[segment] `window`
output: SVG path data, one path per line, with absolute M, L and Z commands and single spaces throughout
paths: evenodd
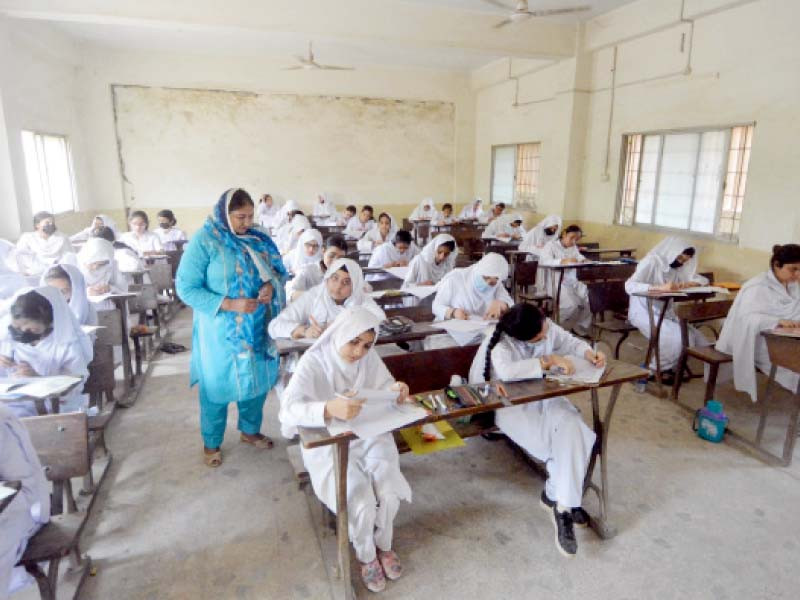
M 662 133 L 628 134 L 623 138 L 623 157 L 619 196 L 618 223 L 625 225 L 642 225 L 704 234 L 731 241 L 737 241 L 747 176 L 754 125 L 744 125 L 728 128 Z
M 524 143 L 526 144 L 497 146 L 493 148 L 491 199 L 493 203 L 502 202 L 510 206 L 524 207 L 535 210 L 540 168 L 541 143 Z
M 46 211 L 56 214 L 76 210 L 77 206 L 71 157 L 68 140 L 65 136 L 36 133 L 29 131 L 22 131 L 22 139 L 32 212 Z

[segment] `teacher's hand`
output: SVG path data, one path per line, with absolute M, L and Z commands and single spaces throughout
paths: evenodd
M 262 285 L 259 291 L 257 301 L 261 304 L 268 304 L 271 302 L 274 290 L 272 284 L 268 282 Z
M 222 303 L 222 310 L 231 312 L 252 313 L 256 311 L 259 306 L 259 302 L 257 299 L 245 298 L 239 298 L 235 299 L 229 298 L 225 298 Z

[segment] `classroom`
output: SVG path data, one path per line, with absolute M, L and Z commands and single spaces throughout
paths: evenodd
M 792 515 L 800 500 L 800 123 L 800 2 L 794 0 L 254 0 L 159 2 L 124 0 L 0 0 L 0 600 L 318 600 L 463 598 L 510 599 L 795 599 L 800 593 L 800 521 Z

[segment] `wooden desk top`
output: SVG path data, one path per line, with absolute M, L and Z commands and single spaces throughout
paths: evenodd
M 407 332 L 389 336 L 382 335 L 378 337 L 377 343 L 378 345 L 422 340 L 429 336 L 446 333 L 446 331 L 432 323 L 415 323 L 411 330 Z M 304 353 L 312 344 L 302 340 L 296 340 L 284 338 L 274 340 L 280 356 L 284 356 L 295 352 Z
M 609 359 L 609 364 L 603 379 L 598 385 L 578 384 L 563 384 L 547 379 L 542 379 L 504 384 L 512 404 L 523 404 L 555 397 L 588 391 L 594 388 L 609 387 L 649 376 L 649 371 L 632 364 Z M 502 409 L 505 405 L 499 401 L 493 401 L 479 406 L 463 408 L 445 396 L 442 389 L 414 395 L 436 394 L 443 398 L 448 407 L 447 412 L 430 414 L 427 418 L 409 424 L 404 427 L 473 415 L 479 413 Z M 299 427 L 299 431 L 301 442 L 305 448 L 309 449 L 333 444 L 339 441 L 357 439 L 353 433 L 346 433 L 332 437 L 326 428 L 307 428 Z

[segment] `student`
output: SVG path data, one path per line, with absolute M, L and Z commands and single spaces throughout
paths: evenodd
M 343 219 L 346 226 L 352 218 L 356 216 L 357 212 L 356 206 L 352 205 L 348 205 L 345 209 L 343 215 Z
M 375 249 L 370 258 L 368 267 L 371 268 L 405 267 L 418 253 L 419 249 L 414 243 L 411 235 L 408 231 L 402 230 L 398 230 L 392 243 L 385 243 Z
M 0 239 L 0 308 L 1 310 L 5 300 L 13 296 L 15 292 L 28 284 L 24 276 L 19 273 L 19 266 L 17 260 L 15 246 L 8 241 Z
M 142 257 L 153 255 L 163 254 L 163 246 L 158 236 L 148 230 L 149 224 L 149 218 L 145 212 L 137 210 L 131 213 L 128 222 L 130 231 L 121 234 L 119 239 L 138 253 Z
M 98 322 L 95 307 L 88 301 L 85 280 L 79 268 L 68 264 L 62 264 L 51 267 L 43 274 L 40 282 L 42 286 L 46 285 L 58 289 L 61 293 L 77 320 L 79 325 L 95 326 Z
M 169 251 L 174 251 L 178 250 L 178 246 L 176 242 L 186 242 L 188 239 L 184 231 L 176 227 L 177 221 L 172 211 L 168 209 L 163 209 L 157 213 L 159 228 L 154 232 L 159 239 L 164 250 Z
M 591 311 L 589 305 L 587 286 L 579 281 L 575 269 L 568 269 L 564 274 L 561 289 L 559 308 L 560 323 L 567 329 L 574 328 L 580 335 L 588 335 L 591 327 Z M 579 226 L 575 225 L 570 225 L 562 232 L 561 237 L 547 243 L 541 251 L 539 258 L 540 265 L 550 266 L 580 263 L 586 261 L 585 257 L 580 253 L 577 245 L 583 234 Z M 546 291 L 551 297 L 556 298 L 558 276 L 546 272 L 545 277 L 545 285 Z
M 585 511 L 581 508 L 584 480 L 596 435 L 584 422 L 577 408 L 564 395 L 540 401 L 501 409 L 496 412 L 496 425 L 512 440 L 530 454 L 546 464 L 548 475 L 541 497 L 541 506 L 550 513 L 555 527 L 556 546 L 561 553 L 569 557 L 576 555 L 577 545 L 573 525 L 586 526 L 589 520 Z M 475 355 L 469 374 L 469 383 L 524 378 L 542 378 L 544 371 L 556 366 L 568 374 L 575 371 L 569 356 L 581 356 L 597 366 L 605 366 L 606 357 L 600 352 L 596 353 L 583 341 L 575 337 L 545 317 L 537 306 L 519 303 L 503 315 L 490 336 L 486 336 Z
M 85 381 L 88 376 L 87 367 L 93 356 L 92 343 L 83 331 L 59 290 L 48 286 L 34 289 L 24 288 L 14 296 L 8 311 L 0 324 L 0 377 L 27 377 L 69 375 L 81 377 Z M 82 393 L 83 385 L 78 385 L 68 394 L 60 398 L 59 412 L 87 411 L 88 397 Z M 6 403 L 17 416 L 34 416 L 38 413 L 32 400 Z
M 278 216 L 275 217 L 272 226 L 273 231 L 276 231 L 282 227 L 289 224 L 295 214 L 303 214 L 298 204 L 294 200 L 290 199 L 279 209 Z
M 800 245 L 796 244 L 774 245 L 769 270 L 753 277 L 744 284 L 735 299 L 716 344 L 716 349 L 733 355 L 734 384 L 737 390 L 747 392 L 755 403 L 757 399 L 756 369 L 768 375 L 772 367 L 764 338 L 760 333 L 765 330 L 777 329 L 800 329 Z M 798 374 L 780 367 L 776 371 L 776 382 L 794 393 L 798 388 Z
M 128 285 L 135 283 L 129 273 L 145 271 L 146 266 L 144 260 L 131 248 L 123 242 L 115 241 L 113 231 L 109 228 L 103 227 L 96 231 L 93 237 L 103 239 L 112 244 L 114 251 L 114 257 L 116 261 L 118 269 L 125 279 Z
M 314 205 L 312 212 L 312 216 L 321 223 L 327 223 L 333 221 L 335 221 L 338 216 L 334 203 L 330 200 L 326 194 L 317 194 L 317 201 Z
M 284 260 L 284 266 L 292 273 L 296 275 L 302 268 L 308 265 L 319 263 L 322 257 L 322 235 L 317 229 L 307 229 L 301 233 L 294 249 L 288 253 Z
M 305 228 L 310 228 L 310 224 L 305 217 L 304 213 L 300 210 L 293 210 L 288 215 L 288 219 L 279 226 L 273 229 L 273 233 L 271 237 L 282 254 L 288 251 L 289 240 L 291 231 L 296 225 L 303 224 Z M 304 217 L 296 220 L 296 217 Z M 305 226 L 306 222 L 309 225 Z
M 292 218 L 288 226 L 282 229 L 279 236 L 277 245 L 283 256 L 287 255 L 295 248 L 300 237 L 304 231 L 312 229 L 310 222 L 306 216 L 300 212 L 296 212 Z
M 658 291 L 674 291 L 707 284 L 708 280 L 696 274 L 697 262 L 697 254 L 695 248 L 687 241 L 678 237 L 668 237 L 655 246 L 638 264 L 635 273 L 625 282 L 625 288 L 630 297 L 628 319 L 648 340 L 650 336 L 650 319 L 646 299 L 630 295 L 637 292 Z M 659 340 L 659 350 L 663 383 L 671 385 L 673 379 L 673 372 L 682 351 L 682 340 L 679 322 L 671 306 L 662 323 Z M 695 328 L 689 325 L 689 345 L 694 346 L 708 346 L 708 340 Z M 654 316 L 657 321 L 660 315 L 660 302 L 654 305 Z M 656 369 L 656 359 L 653 355 L 649 368 Z
M 436 225 L 448 225 L 454 223 L 456 220 L 453 214 L 453 206 L 449 203 L 443 204 L 441 213 L 438 213 L 434 219 L 433 223 Z
M 0 481 L 19 481 L 21 485 L 20 491 L 0 514 L 0 598 L 4 599 L 34 582 L 33 578 L 27 574 L 24 568 L 15 566 L 24 553 L 29 539 L 50 519 L 50 486 L 26 428 L 4 403 L 0 401 Z
M 270 231 L 274 226 L 275 227 L 280 217 L 280 207 L 275 204 L 273 197 L 269 194 L 263 194 L 256 209 L 256 222 L 262 227 Z
M 24 275 L 40 275 L 47 268 L 61 261 L 66 254 L 74 253 L 74 249 L 66 235 L 57 230 L 54 215 L 45 211 L 34 214 L 33 223 L 35 231 L 22 233 L 17 243 L 17 259 Z
M 549 215 L 542 220 L 527 233 L 520 244 L 519 249 L 538 256 L 546 244 L 559 238 L 562 226 L 562 220 L 560 216 L 554 215 Z
M 503 215 L 491 221 L 482 234 L 482 239 L 497 239 L 507 241 L 520 241 L 525 234 L 525 230 L 522 226 L 522 217 L 517 214 L 512 215 Z
M 485 222 L 490 223 L 494 220 L 502 215 L 505 209 L 505 204 L 501 202 L 493 204 L 489 213 L 485 217 Z
M 459 219 L 464 220 L 479 220 L 484 216 L 484 212 L 482 208 L 482 198 L 476 197 L 472 203 L 466 205 L 459 214 Z
M 115 221 L 107 215 L 103 214 L 98 214 L 93 219 L 91 224 L 84 229 L 70 237 L 71 242 L 79 242 L 84 241 L 93 236 L 97 231 L 103 227 L 107 227 L 111 229 L 115 237 L 117 236 L 117 230 Z
M 299 426 L 323 428 L 332 417 L 347 421 L 357 416 L 364 402 L 357 397 L 360 390 L 390 390 L 398 393 L 398 404 L 408 401 L 408 385 L 396 382 L 374 349 L 380 322 L 379 317 L 364 307 L 352 307 L 343 311 L 326 331 L 300 359 L 295 372 L 284 392 L 279 415 L 282 426 L 291 437 Z M 386 578 L 393 580 L 401 577 L 402 569 L 398 556 L 392 549 L 394 520 L 401 500 L 411 501 L 411 489 L 400 468 L 398 451 L 391 432 L 371 438 L 353 440 L 349 446 L 347 477 L 348 531 L 360 566 L 362 580 L 370 591 L 379 592 L 385 589 Z M 333 446 L 311 449 L 301 448 L 302 457 L 316 495 L 333 512 L 337 509 Z
M 361 210 L 358 217 L 353 217 L 348 220 L 344 233 L 354 238 L 359 239 L 368 231 L 376 225 L 373 219 L 373 208 L 369 205 L 364 205 Z
M 422 200 L 419 204 L 412 212 L 409 218 L 412 221 L 430 221 L 438 215 L 432 198 L 428 197 Z
M 381 320 L 385 320 L 385 313 L 364 291 L 364 279 L 360 266 L 354 261 L 343 257 L 333 262 L 325 272 L 323 283 L 305 292 L 296 300 L 292 302 L 269 324 L 268 331 L 271 338 L 318 338 L 329 324 L 346 308 L 354 306 L 364 306 L 375 314 Z
M 397 231 L 397 228 L 393 218 L 388 213 L 382 212 L 378 218 L 377 226 L 369 229 L 357 243 L 357 249 L 362 253 L 371 253 L 374 249 L 383 244 L 392 241 Z
M 128 289 L 128 284 L 119 271 L 115 257 L 115 252 L 111 243 L 104 239 L 95 237 L 88 240 L 78 253 L 78 265 L 86 283 L 87 293 L 97 310 L 111 310 L 115 308 L 114 304 L 108 299 L 96 302 L 90 297 L 111 293 L 125 293 Z
M 325 242 L 325 248 L 322 254 L 321 260 L 315 263 L 308 264 L 301 268 L 294 278 L 288 281 L 286 285 L 286 297 L 291 300 L 295 300 L 304 292 L 322 283 L 327 268 L 337 260 L 346 256 L 347 252 L 347 244 L 343 235 L 336 234 L 329 237 Z
M 409 265 L 409 270 L 404 280 L 402 288 L 414 285 L 435 285 L 456 266 L 457 250 L 455 240 L 450 234 L 439 234 L 426 244 L 420 253 L 412 259 Z
M 477 263 L 469 267 L 456 269 L 449 273 L 442 279 L 433 304 L 433 312 L 437 320 L 454 319 L 468 319 L 472 316 L 487 319 L 497 319 L 514 303 L 503 284 L 509 273 L 509 265 L 504 257 L 495 253 L 488 253 Z

